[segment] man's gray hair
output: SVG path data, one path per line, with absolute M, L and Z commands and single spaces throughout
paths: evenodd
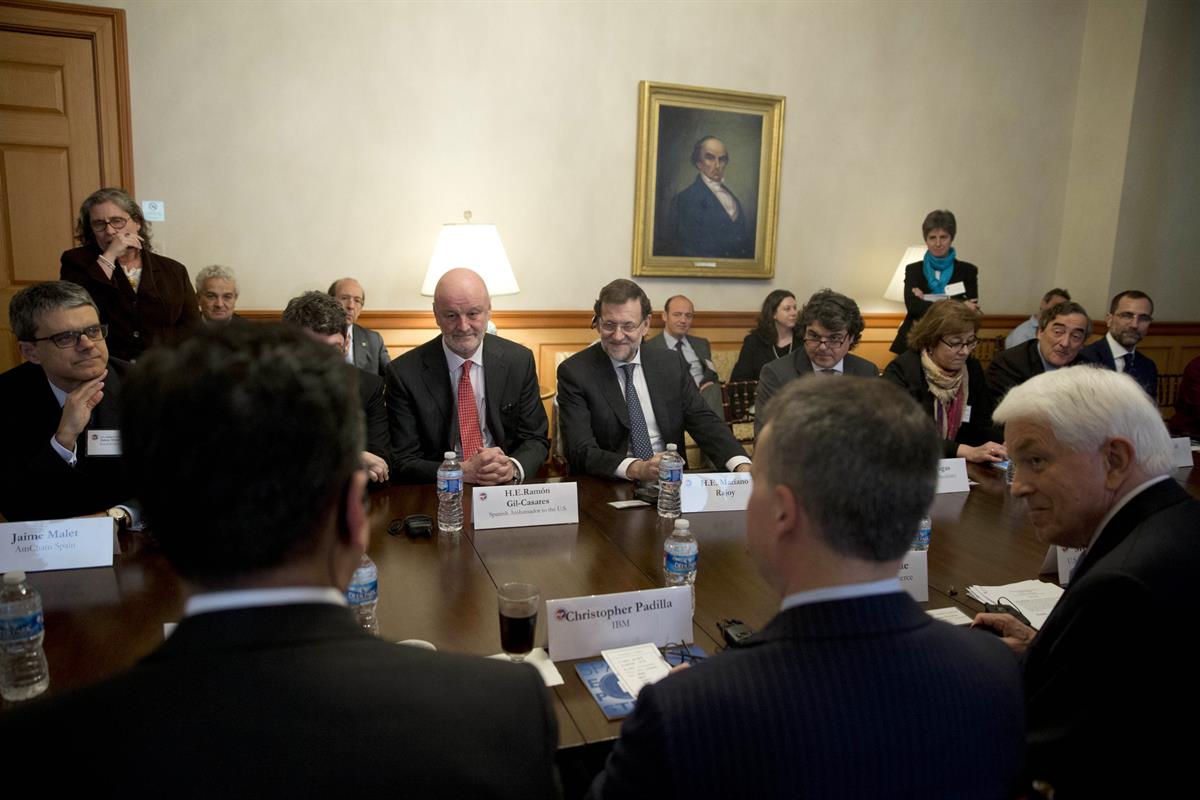
M 203 292 L 205 282 L 212 279 L 226 280 L 233 283 L 235 296 L 239 294 L 239 289 L 236 277 L 232 269 L 221 265 L 214 264 L 205 267 L 198 272 L 195 278 L 195 287 L 198 294 Z
M 920 521 L 933 500 L 941 444 L 930 417 L 907 393 L 887 381 L 849 376 L 793 380 L 768 402 L 765 478 L 771 486 L 784 484 L 792 491 L 828 546 L 845 556 L 883 563 L 901 557 L 910 547 Z
M 50 281 L 29 286 L 17 292 L 10 301 L 9 310 L 10 324 L 18 341 L 30 342 L 36 338 L 39 319 L 45 313 L 62 309 L 71 309 L 83 306 L 89 306 L 95 309 L 99 319 L 99 310 L 88 292 L 80 285 L 67 281 Z
M 282 315 L 282 322 L 323 335 L 345 334 L 348 323 L 346 312 L 337 300 L 325 293 L 314 291 L 309 291 L 289 301 Z
M 1137 463 L 1150 475 L 1165 475 L 1172 470 L 1172 449 L 1168 432 L 1155 403 L 1131 376 L 1090 365 L 1079 365 L 1040 374 L 1013 388 L 1005 396 L 993 414 L 993 421 L 1002 424 L 1018 420 L 1028 420 L 1048 425 L 1057 439 L 1074 452 L 1096 453 L 1106 441 L 1115 437 L 1126 438 L 1133 443 Z

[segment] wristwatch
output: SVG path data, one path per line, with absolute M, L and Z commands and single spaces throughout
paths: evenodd
M 107 516 L 113 519 L 119 530 L 127 529 L 130 521 L 130 516 L 126 509 L 119 507 L 111 507 L 106 512 Z

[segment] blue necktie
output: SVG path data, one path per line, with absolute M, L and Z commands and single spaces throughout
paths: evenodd
M 654 454 L 651 445 L 646 421 L 642 409 L 633 376 L 633 371 L 637 364 L 627 363 L 620 366 L 625 371 L 625 395 L 630 425 L 630 449 L 635 458 L 646 460 L 652 458 Z

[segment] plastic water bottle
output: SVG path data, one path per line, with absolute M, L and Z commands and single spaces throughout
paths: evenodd
M 49 684 L 49 669 L 42 647 L 44 633 L 43 614 L 40 595 L 25 582 L 26 578 L 24 571 L 14 571 L 4 574 L 0 594 L 0 694 L 8 702 L 27 700 L 44 692 Z
M 359 565 L 356 569 L 347 592 L 347 598 L 356 620 L 365 631 L 377 636 L 379 631 L 376 613 L 378 594 L 378 572 L 375 563 L 364 553 Z
M 437 473 L 438 514 L 437 519 L 439 531 L 447 533 L 461 533 L 463 525 L 463 509 L 462 505 L 463 483 L 463 470 L 456 453 L 452 451 L 447 451 Z
M 664 552 L 663 565 L 665 581 L 668 587 L 694 584 L 698 566 L 698 543 L 690 531 L 688 519 L 675 519 L 674 529 L 664 542 Z
M 676 445 L 672 443 L 667 445 L 659 463 L 659 494 L 657 503 L 658 515 L 663 518 L 673 519 L 680 516 L 680 489 L 685 462 L 682 457 L 678 454 Z
M 931 531 L 932 525 L 930 517 L 926 515 L 921 518 L 916 536 L 914 538 L 912 546 L 912 550 L 924 551 L 929 549 L 931 538 Z

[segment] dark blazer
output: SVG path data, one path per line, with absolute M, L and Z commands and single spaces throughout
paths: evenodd
M 699 391 L 705 401 L 720 417 L 724 418 L 723 397 L 719 375 L 712 366 L 712 356 L 711 345 L 707 339 L 688 334 L 686 338 L 699 359 L 703 369 L 702 382 L 709 384 Z M 677 352 L 669 344 L 662 333 L 642 342 L 644 347 L 652 347 Z M 691 368 L 687 365 L 689 373 Z
M 1132 365 L 1125 372 L 1133 377 L 1152 398 L 1157 398 L 1157 365 L 1153 360 L 1139 352 L 1135 351 Z M 1080 352 L 1080 360 L 1112 370 L 1116 369 L 1113 353 L 1105 335 L 1083 348 Z
M 389 427 L 385 399 L 385 381 L 377 375 L 348 365 L 346 369 L 353 369 L 359 382 L 359 389 L 364 413 L 366 429 L 366 450 L 382 458 L 390 467 L 392 462 Z
M 132 498 L 132 487 L 125 477 L 122 459 L 117 456 L 87 456 L 88 430 L 119 429 L 122 380 L 127 364 L 110 358 L 103 397 L 92 413 L 92 422 L 78 438 L 76 446 L 77 464 L 71 468 L 49 444 L 60 423 L 62 412 L 41 366 L 27 362 L 0 374 L 0 393 L 10 425 L 0 461 L 0 513 L 9 521 L 67 518 L 100 512 Z
M 445 451 L 454 450 L 458 439 L 457 416 L 448 368 L 440 336 L 391 361 L 386 370 L 386 399 L 393 456 L 392 483 L 433 482 Z M 497 336 L 487 334 L 483 347 L 487 427 L 496 443 L 508 456 L 521 464 L 527 481 L 534 477 L 549 453 L 548 422 L 542 402 L 532 353 L 528 348 Z
M 777 351 L 772 342 L 766 341 L 753 330 L 745 336 L 737 360 L 731 372 L 730 381 L 758 380 L 763 368 L 769 363 L 790 354 L 785 350 Z M 803 349 L 802 337 L 797 333 L 793 339 L 791 354 Z
M 993 359 L 986 372 L 986 379 L 994 399 L 998 403 L 1010 389 L 1046 371 L 1039 350 L 1039 343 L 1037 339 L 1033 339 L 1004 350 Z M 1078 356 L 1072 364 L 1080 362 Z
M 1020 674 L 1017 660 L 994 636 L 932 620 L 906 593 L 803 605 L 782 612 L 746 642 L 642 689 L 603 772 L 591 786 L 591 798 L 1003 798 L 1012 796 L 1021 770 L 1023 731 Z
M 762 414 L 769 399 L 789 382 L 796 379 L 814 375 L 813 366 L 805 350 L 801 347 L 788 356 L 771 361 L 762 368 L 759 379 L 755 401 L 756 413 L 754 428 L 756 437 L 765 423 L 765 418 Z M 879 377 L 879 372 L 875 364 L 861 357 L 848 353 L 843 360 L 843 375 L 867 377 Z
M 107 278 L 96 260 L 101 253 L 95 245 L 88 245 L 63 252 L 61 259 L 60 278 L 84 286 L 99 308 L 100 321 L 110 326 L 107 344 L 111 357 L 129 361 L 136 360 L 145 349 L 161 342 L 173 340 L 201 323 L 201 318 L 193 286 L 186 269 L 181 263 L 151 252 L 142 251 L 143 272 L 136 294 L 121 269 L 115 269 L 112 278 Z
M 914 323 L 921 318 L 933 303 L 913 296 L 911 289 L 916 288 L 927 294 L 930 290 L 923 271 L 924 261 L 919 261 L 906 265 L 903 297 L 907 313 L 890 348 L 891 352 L 901 354 L 908 349 L 907 337 Z M 965 295 L 958 295 L 958 299 L 978 299 L 978 271 L 975 265 L 955 259 L 954 273 L 948 284 L 963 282 L 966 290 Z
M 737 209 L 737 220 L 732 220 L 698 173 L 693 183 L 672 198 L 664 227 L 657 239 L 654 251 L 654 255 L 712 258 L 754 258 L 755 232 L 740 201 L 730 192 Z
M 381 335 L 377 332 L 354 324 L 351 328 L 351 336 L 353 343 L 353 351 L 354 365 L 362 370 L 379 375 L 381 378 L 386 377 L 386 368 L 390 360 L 388 352 Z
M 1194 781 L 1194 737 L 1179 730 L 1200 714 L 1200 700 L 1195 690 L 1195 653 L 1180 611 L 1192 607 L 1196 575 L 1200 574 L 1200 503 L 1169 478 L 1139 493 L 1112 518 L 1079 563 L 1068 587 L 1028 650 L 1024 669 L 1028 723 L 1028 767 L 1032 777 L 1046 779 L 1056 787 L 1058 797 L 1167 797 Z
M 66 729 L 89 745 L 72 753 L 71 769 L 36 770 L 35 786 L 78 789 L 79 776 L 85 775 L 89 794 L 99 797 L 147 797 L 168 794 L 185 797 L 278 797 L 399 796 L 419 798 L 550 798 L 559 795 L 553 764 L 557 726 L 540 676 L 531 668 L 481 658 L 432 652 L 388 643 L 359 631 L 347 609 L 333 605 L 307 604 L 231 610 L 186 617 L 158 650 L 131 669 L 97 685 L 31 702 L 0 714 L 0 737 L 5 741 L 51 741 Z M 137 752 L 137 767 L 118 768 Z
M 943 458 L 955 458 L 958 444 L 977 446 L 990 440 L 999 441 L 1001 435 L 995 430 L 992 419 L 994 404 L 982 367 L 976 359 L 969 357 L 966 363 L 968 374 L 968 405 L 971 409 L 971 421 L 962 423 L 954 440 L 943 440 Z M 928 388 L 919 355 L 916 351 L 908 350 L 893 360 L 884 370 L 883 378 L 891 381 L 909 393 L 930 416 L 934 416 L 933 397 Z
M 586 348 L 562 362 L 558 369 L 558 403 L 567 460 L 573 473 L 613 478 L 615 470 L 627 456 L 629 444 L 629 422 L 627 405 L 611 360 L 600 344 Z M 684 432 L 691 434 L 705 454 L 720 468 L 732 457 L 747 455 L 724 422 L 701 398 L 685 363 L 677 354 L 662 348 L 641 347 L 641 364 L 650 393 L 649 401 L 664 442 L 676 444 L 682 456 L 685 448 Z

